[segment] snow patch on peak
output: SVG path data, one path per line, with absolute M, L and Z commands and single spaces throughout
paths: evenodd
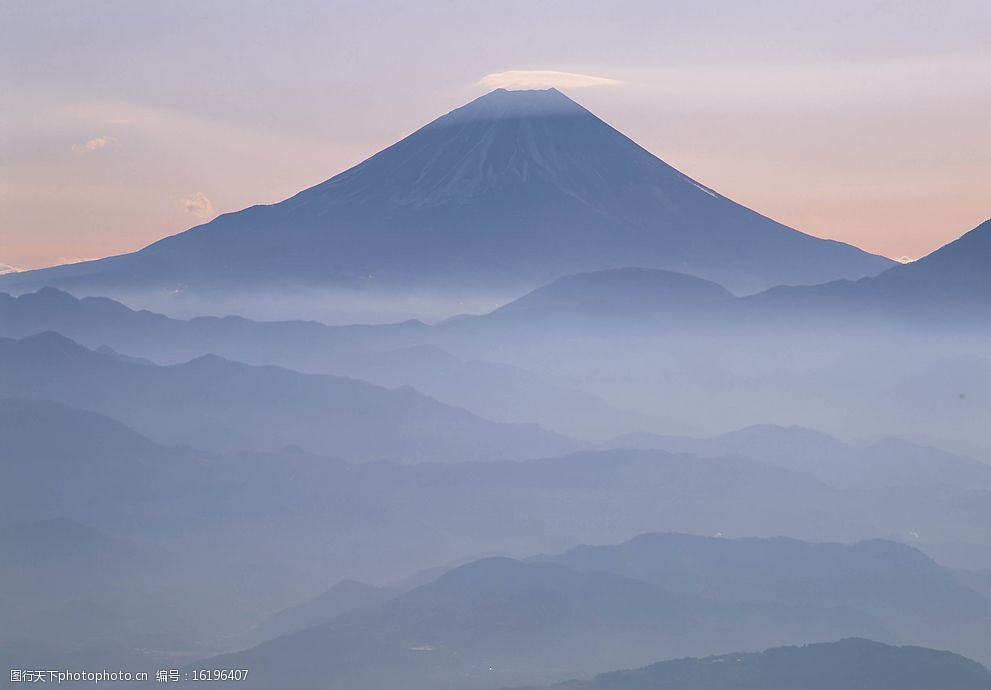
M 458 108 L 430 123 L 427 127 L 432 128 L 463 124 L 475 121 L 529 118 L 580 116 L 594 117 L 590 112 L 555 88 L 544 89 L 514 90 L 498 88 Z

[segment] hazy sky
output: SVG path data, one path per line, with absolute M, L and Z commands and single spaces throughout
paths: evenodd
M 2 0 L 0 12 L 0 264 L 29 268 L 133 250 L 226 211 L 280 200 L 349 166 L 497 84 L 554 84 L 684 173 L 761 212 L 810 233 L 843 240 L 894 257 L 920 257 L 991 216 L 991 2 L 801 1 L 478 2 L 174 1 L 167 2 Z

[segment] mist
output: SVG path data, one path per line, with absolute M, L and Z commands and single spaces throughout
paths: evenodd
M 170 236 L 133 232 L 129 253 L 106 256 L 81 219 L 63 255 L 104 257 L 0 275 L 0 657 L 16 682 L 51 682 L 92 669 L 120 669 L 122 688 L 219 682 L 247 690 L 551 690 L 768 690 L 987 690 L 991 678 L 991 221 L 963 228 L 948 220 L 931 238 L 957 238 L 907 264 L 874 253 L 868 232 L 844 243 L 792 228 L 681 171 L 581 104 L 570 90 L 633 88 L 595 67 L 493 65 L 470 81 L 496 88 L 414 129 L 374 155 L 278 200 L 231 210 L 210 191 L 184 192 L 180 206 L 200 224 Z M 137 124 L 88 134 L 70 148 L 79 167 L 128 153 L 124 131 L 151 132 Z M 251 131 L 217 122 L 211 129 L 251 149 Z M 126 164 L 145 183 L 181 164 L 164 155 L 160 170 Z M 299 89 L 326 97 L 308 70 L 293 70 Z M 819 99 L 843 91 L 823 68 Z M 30 230 L 3 228 L 24 245 Z M 191 183 L 204 163 L 182 165 Z M 88 240 L 93 252 L 68 251 Z

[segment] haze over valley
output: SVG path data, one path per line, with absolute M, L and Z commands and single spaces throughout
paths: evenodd
M 131 252 L 101 251 L 27 271 L 0 264 L 0 660 L 19 684 L 41 669 L 127 671 L 118 688 L 217 681 L 246 690 L 771 690 L 991 690 L 991 220 L 960 227 L 956 213 L 932 234 L 943 246 L 910 261 L 880 255 L 873 240 L 852 243 L 776 221 L 777 208 L 753 208 L 666 162 L 668 153 L 635 138 L 637 117 L 610 125 L 593 108 L 611 88 L 620 114 L 644 97 L 634 79 L 545 69 L 492 69 L 460 107 L 421 116 L 424 124 L 353 165 L 327 166 L 323 179 L 277 201 L 219 213 L 203 192 L 182 202 L 196 224 Z M 240 84 L 240 60 L 262 76 L 277 73 L 286 112 L 267 116 L 275 133 L 300 90 L 323 102 L 309 63 L 259 65 L 220 50 L 202 63 Z M 259 11 L 246 5 L 229 18 L 247 53 L 287 30 L 309 47 L 295 10 L 321 26 L 322 13 L 303 2 L 266 10 L 265 31 L 248 26 Z M 135 7 L 122 8 L 135 44 L 107 44 L 122 66 L 106 87 L 129 80 L 128 58 L 171 41 L 172 22 L 195 35 L 199 14 L 142 23 Z M 233 135 L 280 165 L 254 122 L 273 93 L 240 89 L 239 125 L 213 111 L 217 141 Z M 396 61 L 400 44 L 386 46 L 398 9 L 337 7 L 340 19 Z M 25 5 L 9 13 L 48 41 L 82 21 L 58 2 L 46 14 Z M 182 88 L 155 86 L 177 103 L 116 124 L 148 133 L 182 110 Z M 818 72 L 817 115 L 881 101 L 872 91 L 838 98 Z M 342 111 L 380 65 L 367 58 L 348 78 L 334 57 Z M 724 118 L 766 128 L 779 121 L 750 107 L 745 78 Z M 388 107 L 349 120 L 355 141 L 388 116 L 407 126 L 400 93 Z M 72 145 L 77 164 L 125 148 L 119 132 Z M 123 191 L 173 169 L 165 156 L 158 171 L 133 162 L 115 184 Z M 746 28 L 763 9 L 713 9 L 713 36 L 730 13 Z M 0 231 L 20 248 L 32 230 L 8 213 Z M 930 103 L 916 93 L 903 127 Z M 936 166 L 922 142 L 912 164 Z M 670 138 L 676 153 L 706 144 Z M 489 52 L 483 31 L 470 65 Z M 188 70 L 191 86 L 219 77 Z M 973 176 L 987 175 L 974 143 Z M 776 23 L 767 45 L 791 34 Z M 575 20 L 533 21 L 548 30 Z M 672 112 L 701 105 L 664 101 Z M 324 40 L 327 55 L 347 44 Z M 34 49 L 19 43 L 20 65 Z M 52 192 L 53 213 L 67 201 Z

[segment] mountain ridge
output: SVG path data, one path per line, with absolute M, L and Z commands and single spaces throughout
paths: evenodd
M 608 672 L 587 681 L 565 682 L 542 690 L 657 690 L 661 688 L 677 688 L 681 690 L 762 690 L 785 687 L 807 690 L 931 690 L 936 687 L 946 690 L 981 690 L 991 686 L 991 671 L 978 663 L 953 653 L 914 646 L 892 646 L 860 638 L 847 638 L 836 642 L 774 648 L 757 653 L 740 653 L 702 658 L 690 658 L 661 662 L 639 669 Z
M 803 311 L 855 319 L 863 318 L 916 318 L 920 316 L 960 324 L 980 313 L 985 314 L 991 310 L 991 231 L 991 218 L 923 258 L 910 263 L 897 265 L 875 276 L 867 276 L 857 280 L 838 280 L 814 286 L 776 286 L 764 292 L 742 298 L 747 308 L 759 313 L 796 314 Z
M 292 669 L 280 682 L 284 687 L 312 687 L 317 681 L 350 690 L 395 687 L 425 690 L 438 687 L 499 688 L 500 679 L 561 678 L 562 674 L 590 669 L 614 659 L 641 659 L 660 648 L 675 654 L 698 647 L 730 649 L 755 636 L 765 640 L 781 639 L 785 628 L 801 639 L 814 639 L 839 629 L 884 630 L 869 616 L 842 616 L 830 609 L 737 605 L 673 595 L 654 585 L 605 572 L 581 572 L 556 564 L 491 557 L 457 567 L 434 580 L 372 609 L 354 611 L 317 626 L 272 640 L 248 650 L 212 659 L 208 662 L 224 666 L 258 668 L 260 678 L 247 686 L 258 687 L 274 678 L 273 668 Z
M 94 352 L 57 333 L 50 331 L 18 340 L 0 338 L 0 396 L 44 398 L 107 415 L 161 443 L 191 445 L 205 450 L 278 449 L 294 443 L 330 454 L 373 459 L 445 461 L 504 457 L 537 456 L 573 450 L 584 445 L 530 424 L 501 424 L 487 421 L 463 409 L 446 405 L 407 386 L 390 389 L 345 376 L 305 374 L 272 365 L 252 366 L 210 355 L 167 366 L 148 365 Z M 375 426 L 388 418 L 388 435 Z
M 236 287 L 253 291 L 331 287 L 338 290 L 430 291 L 457 296 L 518 293 L 570 273 L 637 265 L 688 273 L 724 284 L 736 292 L 754 292 L 777 284 L 809 284 L 876 274 L 892 262 L 841 243 L 800 233 L 730 200 L 681 173 L 558 91 L 502 91 L 489 93 L 423 127 L 356 166 L 274 205 L 248 207 L 156 242 L 137 252 L 87 263 L 1 276 L 0 285 L 28 289 L 48 284 L 81 292 L 110 294 L 178 291 L 181 297 Z
M 252 365 L 272 364 L 309 374 L 329 374 L 360 379 L 389 388 L 410 385 L 426 395 L 495 422 L 535 423 L 562 434 L 597 441 L 640 427 L 652 427 L 652 421 L 643 415 L 616 408 L 580 389 L 559 387 L 523 368 L 484 360 L 459 358 L 436 346 L 416 343 L 415 335 L 430 328 L 418 321 L 382 326 L 330 326 L 314 321 L 254 321 L 235 316 L 174 319 L 154 312 L 133 310 L 118 302 L 102 297 L 77 297 L 50 287 L 13 297 L 0 292 L 0 337 L 21 338 L 52 330 L 91 348 L 120 357 L 141 357 L 162 364 L 183 363 L 208 353 Z

